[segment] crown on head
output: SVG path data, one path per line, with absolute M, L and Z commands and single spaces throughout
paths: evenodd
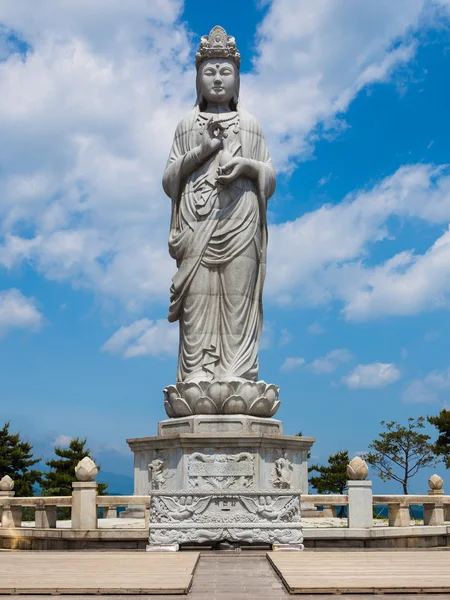
M 202 36 L 199 49 L 196 54 L 196 65 L 197 69 L 204 60 L 217 58 L 218 59 L 226 59 L 233 60 L 239 69 L 241 59 L 240 54 L 236 47 L 235 38 L 227 35 L 226 31 L 221 26 L 215 26 L 210 32 L 209 36 Z

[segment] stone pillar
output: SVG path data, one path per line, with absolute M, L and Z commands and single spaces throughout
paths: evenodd
M 373 524 L 372 491 L 372 482 L 364 480 L 347 481 L 348 489 L 348 528 L 371 528 Z
M 35 514 L 35 527 L 44 529 L 51 528 L 56 528 L 56 505 L 45 505 L 43 501 L 39 501 L 36 505 Z
M 410 521 L 409 504 L 405 501 L 406 502 L 393 503 L 388 505 L 388 525 L 391 527 L 410 527 Z
M 349 479 L 347 483 L 348 489 L 348 528 L 371 528 L 373 524 L 372 484 L 372 482 L 366 480 L 368 473 L 368 468 L 366 462 L 356 455 L 349 463 L 347 467 L 347 475 Z
M 97 503 L 96 505 L 98 483 L 94 481 L 90 482 L 82 482 L 78 481 L 72 483 L 73 490 L 72 495 L 72 529 L 97 529 Z
M 94 480 L 98 473 L 98 468 L 89 456 L 85 456 L 78 464 L 75 468 L 75 473 L 78 480 L 72 483 L 73 492 L 72 493 L 72 529 L 97 529 L 97 492 L 98 484 Z
M 442 501 L 442 497 L 444 494 L 443 485 L 443 481 L 441 477 L 436 474 L 431 476 L 428 482 L 430 487 L 427 495 L 435 497 L 435 502 L 424 503 L 424 525 L 431 526 L 440 525 L 444 525 L 444 509 Z

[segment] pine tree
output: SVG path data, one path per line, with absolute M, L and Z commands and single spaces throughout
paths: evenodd
M 317 465 L 313 465 L 309 468 L 309 472 L 316 471 L 320 475 L 311 477 L 309 481 L 319 494 L 328 493 L 343 494 L 347 487 L 347 466 L 349 462 L 348 450 L 344 450 L 330 455 L 328 459 L 328 465 L 321 466 Z
M 20 433 L 9 433 L 10 422 L 6 422 L 0 432 L 0 478 L 8 474 L 14 481 L 14 490 L 16 496 L 33 496 L 33 485 L 41 483 L 42 474 L 40 470 L 32 469 L 33 466 L 40 462 L 40 458 L 34 458 L 32 450 L 33 448 L 29 441 L 21 439 Z
M 414 418 L 410 417 L 405 427 L 394 421 L 390 422 L 381 421 L 381 425 L 385 426 L 386 431 L 380 433 L 378 438 L 367 446 L 371 451 L 362 457 L 374 467 L 383 481 L 394 480 L 401 484 L 405 495 L 408 494 L 410 479 L 421 469 L 435 464 L 436 460 L 433 451 L 433 446 L 430 442 L 430 436 L 420 431 L 424 428 L 424 417 Z
M 55 446 L 54 451 L 58 458 L 46 461 L 46 465 L 51 468 L 48 472 L 44 473 L 42 484 L 42 494 L 48 496 L 68 496 L 72 494 L 72 482 L 76 481 L 75 468 L 79 461 L 86 456 L 92 458 L 89 448 L 85 447 L 87 439 L 73 438 L 68 447 Z M 107 484 L 98 483 L 98 495 L 106 495 Z
M 427 418 L 428 422 L 436 427 L 439 433 L 439 435 L 433 446 L 433 450 L 436 455 L 444 461 L 447 469 L 450 469 L 450 410 L 442 409 L 438 415 L 433 417 L 433 416 Z

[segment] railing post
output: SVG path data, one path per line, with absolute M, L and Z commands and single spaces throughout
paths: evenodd
M 1 512 L 1 522 L 2 528 L 14 528 L 21 527 L 22 513 L 20 506 L 12 506 L 7 502 L 3 505 L 3 509 Z M 7 475 L 0 480 L 0 498 L 10 498 L 14 497 L 15 493 L 13 490 L 14 486 L 13 480 Z
M 97 490 L 98 484 L 94 480 L 98 473 L 98 469 L 95 464 L 89 457 L 85 457 L 80 461 L 75 469 L 75 473 L 78 480 L 72 483 L 73 490 L 72 493 L 72 509 L 71 513 L 72 525 L 72 529 L 97 529 Z
M 436 474 L 431 476 L 428 482 L 430 487 L 428 491 L 428 496 L 435 496 L 435 500 L 436 501 L 424 504 L 424 525 L 433 526 L 444 524 L 444 509 L 442 499 L 443 494 L 444 496 L 444 490 L 442 489 L 443 481 L 441 477 Z
M 366 529 L 373 527 L 373 512 L 372 489 L 372 482 L 367 480 L 361 481 L 348 481 L 348 528 L 362 528 Z
M 373 507 L 372 482 L 367 480 L 368 470 L 366 462 L 359 457 L 354 457 L 347 467 L 347 475 L 350 479 L 347 483 L 348 489 L 348 528 L 362 528 L 367 529 L 373 527 Z

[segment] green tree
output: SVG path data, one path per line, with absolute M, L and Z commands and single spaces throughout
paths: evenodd
M 72 494 L 72 482 L 76 481 L 75 468 L 79 461 L 86 456 L 92 458 L 89 448 L 86 448 L 86 439 L 74 438 L 70 442 L 68 447 L 56 446 L 54 449 L 57 458 L 46 461 L 46 465 L 51 469 L 43 475 L 42 488 L 42 494 L 48 496 L 68 496 Z M 107 484 L 98 483 L 98 495 L 104 495 L 107 493 Z
M 40 470 L 31 468 L 35 465 L 40 462 L 41 458 L 34 458 L 33 453 L 33 447 L 29 441 L 21 439 L 20 433 L 10 433 L 10 422 L 6 422 L 0 432 L 0 478 L 8 474 L 14 481 L 14 489 L 16 496 L 33 496 L 33 485 L 41 483 L 42 474 Z
M 346 471 L 349 460 L 348 450 L 344 450 L 328 456 L 328 464 L 323 466 L 313 465 L 309 468 L 309 472 L 316 472 L 320 475 L 310 477 L 309 480 L 312 486 L 316 489 L 319 494 L 326 493 L 330 493 L 343 494 L 347 487 L 347 475 Z
M 433 465 L 436 461 L 430 436 L 421 431 L 424 427 L 425 417 L 414 418 L 410 417 L 406 426 L 401 425 L 395 421 L 389 422 L 381 421 L 381 425 L 386 429 L 368 446 L 370 450 L 363 458 L 376 470 L 383 481 L 392 480 L 399 482 L 402 486 L 404 494 L 408 494 L 409 482 L 411 478 L 415 476 L 420 469 Z
M 438 457 L 443 459 L 447 469 L 450 469 L 450 410 L 442 409 L 438 416 L 432 416 L 427 418 L 428 422 L 436 427 L 439 433 L 439 435 L 436 441 L 433 445 L 434 452 Z

